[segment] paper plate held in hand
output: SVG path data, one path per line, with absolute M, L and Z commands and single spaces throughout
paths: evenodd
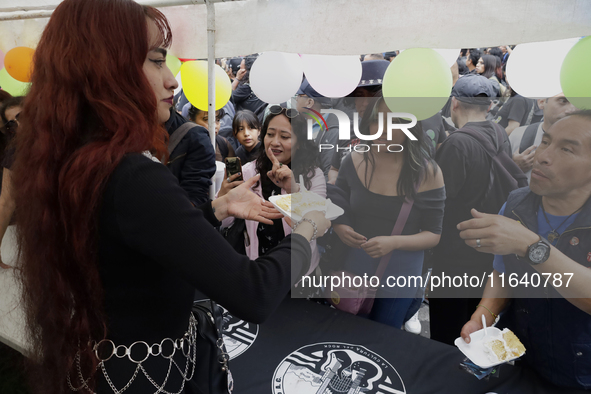
M 488 327 L 486 336 L 483 329 L 474 332 L 470 335 L 471 341 L 468 345 L 461 336 L 453 342 L 472 362 L 480 367 L 485 369 L 517 359 L 525 354 L 525 348 L 513 333 L 508 328 L 502 331 L 495 327 Z
M 315 193 L 307 191 L 284 195 L 271 196 L 269 200 L 279 211 L 293 220 L 296 221 L 300 220 L 306 213 L 316 210 L 325 212 L 327 220 L 333 220 L 342 215 L 344 211 L 342 208 L 336 205 L 329 199 L 325 199 Z

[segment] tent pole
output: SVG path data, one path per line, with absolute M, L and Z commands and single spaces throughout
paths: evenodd
M 214 2 L 211 0 L 205 0 L 207 9 L 207 41 L 208 63 L 208 127 L 212 144 L 215 152 L 216 145 L 215 136 L 216 121 L 215 110 L 215 13 Z M 210 198 L 213 200 L 215 196 L 215 176 L 210 189 Z

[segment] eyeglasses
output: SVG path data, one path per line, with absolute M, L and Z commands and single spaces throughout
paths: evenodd
M 8 121 L 4 126 L 5 130 L 9 133 L 15 133 L 19 125 L 18 120 L 20 113 L 18 113 L 13 120 Z
M 291 109 L 285 108 L 279 105 L 273 105 L 269 107 L 269 112 L 274 115 L 278 115 L 285 111 L 285 115 L 290 119 L 292 119 L 298 116 L 299 112 L 295 109 Z

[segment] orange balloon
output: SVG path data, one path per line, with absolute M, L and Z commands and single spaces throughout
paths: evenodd
M 10 76 L 19 81 L 24 82 L 30 82 L 31 74 L 33 70 L 33 58 L 34 50 L 27 47 L 16 47 L 7 52 L 4 59 L 4 65 Z

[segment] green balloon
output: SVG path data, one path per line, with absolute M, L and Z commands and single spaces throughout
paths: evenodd
M 10 76 L 7 71 L 5 67 L 0 70 L 0 87 L 9 93 L 13 96 L 23 96 L 27 94 L 30 87 L 31 83 L 27 83 L 19 81 Z
M 591 63 L 591 36 L 582 39 L 572 47 L 566 56 L 563 62 L 560 73 L 560 80 L 563 93 L 574 106 L 580 109 L 591 109 L 591 75 L 589 66 Z
M 424 120 L 436 114 L 445 104 L 449 98 L 452 87 L 452 76 L 450 68 L 444 58 L 433 49 L 425 48 L 412 48 L 404 51 L 394 59 L 384 75 L 382 89 L 387 106 L 393 112 L 400 112 L 411 113 L 419 120 Z
M 176 77 L 181 67 L 181 61 L 176 57 L 172 55 L 168 54 L 167 53 L 166 59 L 166 63 L 169 69 L 171 70 L 172 74 Z

